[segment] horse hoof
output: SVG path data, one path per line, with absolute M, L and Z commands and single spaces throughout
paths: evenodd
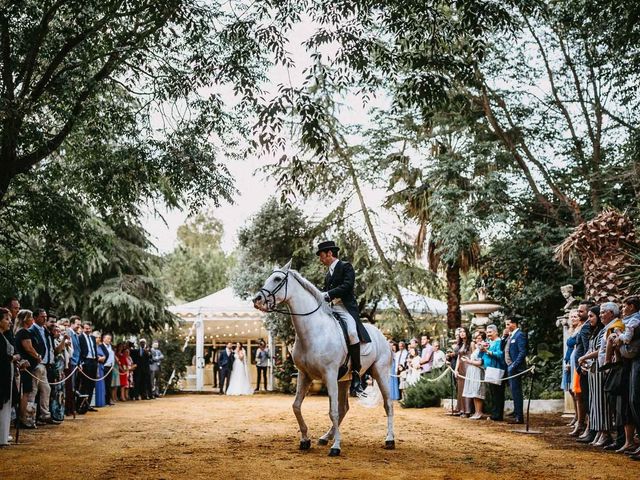
M 385 446 L 384 448 L 388 450 L 392 450 L 395 449 L 395 440 L 389 440 L 385 441 Z
M 319 438 L 318 441 L 318 445 L 323 446 L 324 446 L 328 445 L 329 441 L 327 439 Z
M 340 454 L 340 449 L 338 448 L 331 448 L 329 452 L 328 456 L 333 457 L 339 456 Z
M 311 447 L 311 441 L 310 439 L 306 439 L 308 440 L 300 441 L 300 444 L 299 449 L 302 450 L 309 450 Z

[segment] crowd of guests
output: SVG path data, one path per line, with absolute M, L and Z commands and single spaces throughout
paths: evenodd
M 431 342 L 430 335 L 422 335 L 419 346 L 417 338 L 412 339 L 409 343 L 390 341 L 394 355 L 390 382 L 392 398 L 396 400 L 402 399 L 405 389 L 417 383 L 424 374 L 433 380 L 433 372 L 442 372 L 448 365 L 454 373 L 457 398 L 455 414 L 461 417 L 477 420 L 488 417 L 492 421 L 504 421 L 505 389 L 509 385 L 514 403 L 514 408 L 509 423 L 524 423 L 522 383 L 522 373 L 526 371 L 527 336 L 519 328 L 519 318 L 513 317 L 506 320 L 506 326 L 501 335 L 495 325 L 490 325 L 473 333 L 462 327 L 455 330 L 455 337 L 451 348 L 445 353 L 441 348 L 439 342 Z M 487 394 L 491 395 L 491 412 L 485 412 L 485 401 Z
M 570 327 L 564 364 L 562 388 L 573 396 L 576 415 L 569 425 L 573 428 L 570 433 L 577 441 L 610 451 L 629 454 L 633 460 L 640 460 L 640 448 L 634 442 L 634 437 L 640 433 L 640 296 L 631 296 L 622 301 L 622 310 L 614 301 L 596 305 L 588 301 L 582 301 L 576 310 L 572 310 L 569 315 Z
M 112 334 L 93 331 L 92 324 L 76 316 L 58 319 L 55 314 L 40 308 L 33 310 L 21 309 L 19 300 L 13 298 L 7 304 L 7 308 L 0 308 L 0 447 L 11 442 L 10 425 L 15 422 L 21 429 L 35 429 L 45 424 L 58 425 L 69 415 L 83 415 L 104 406 L 112 406 L 118 401 L 154 399 L 160 395 L 159 384 L 161 363 L 164 357 L 156 342 L 149 348 L 145 339 L 140 339 L 137 345 L 130 341 L 118 343 L 114 348 Z

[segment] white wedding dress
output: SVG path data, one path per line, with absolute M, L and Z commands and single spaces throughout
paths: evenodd
M 253 389 L 250 381 L 248 369 L 246 361 L 246 355 L 244 355 L 244 351 L 242 351 L 242 355 L 236 354 L 231 373 L 228 388 L 225 395 L 253 395 Z

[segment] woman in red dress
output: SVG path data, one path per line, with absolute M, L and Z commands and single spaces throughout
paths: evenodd
M 124 401 L 128 400 L 129 380 L 129 373 L 130 367 L 132 362 L 129 354 L 129 350 L 125 344 L 120 344 L 116 354 L 118 359 L 119 368 L 120 384 L 121 389 L 120 392 L 120 400 Z

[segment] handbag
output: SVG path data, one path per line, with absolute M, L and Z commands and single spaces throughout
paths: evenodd
M 493 367 L 487 367 L 485 370 L 484 381 L 488 383 L 499 385 L 501 384 L 505 373 L 505 371 L 499 368 Z
M 604 389 L 609 395 L 614 396 L 618 396 L 622 394 L 623 373 L 623 369 L 621 364 L 616 364 L 618 365 L 613 365 L 605 379 L 604 384 Z

